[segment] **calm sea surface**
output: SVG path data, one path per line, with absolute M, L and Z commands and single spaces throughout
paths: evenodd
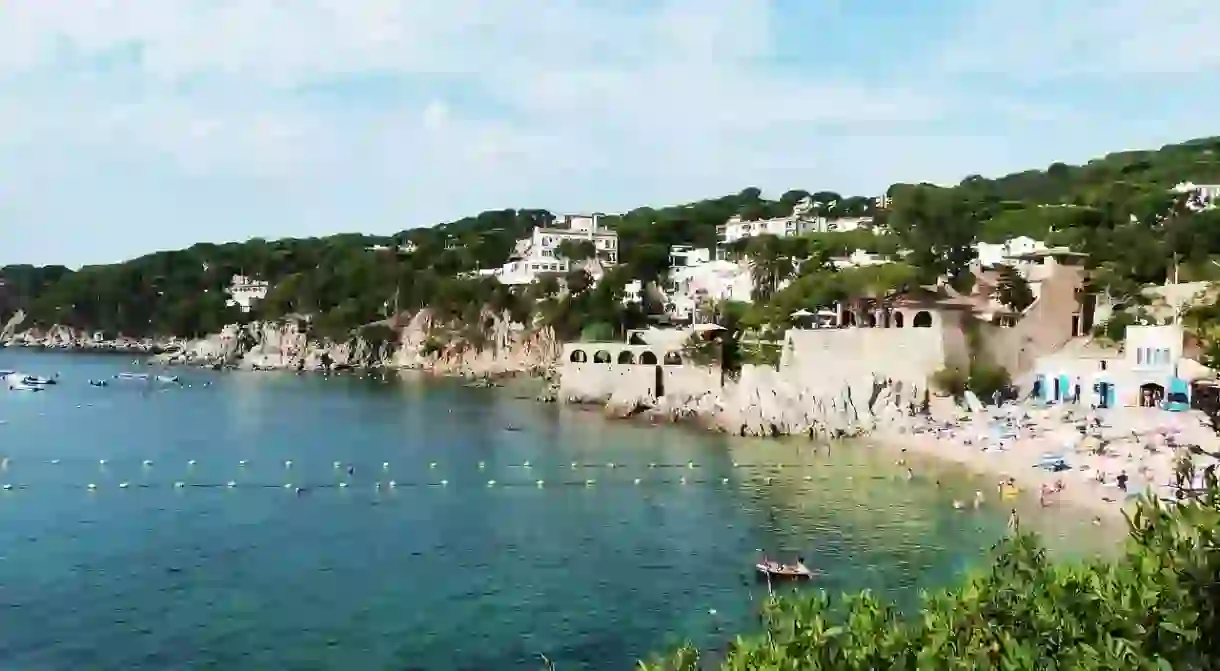
M 184 386 L 116 381 L 97 389 L 86 382 L 132 369 L 129 359 L 16 352 L 0 349 L 0 368 L 60 377 L 60 384 L 40 393 L 0 391 L 0 482 L 12 487 L 0 492 L 0 666 L 24 671 L 75 669 L 406 669 L 495 671 L 540 668 L 539 652 L 556 661 L 560 669 L 630 669 L 636 659 L 688 639 L 711 649 L 753 625 L 757 602 L 767 592 L 748 571 L 759 547 L 785 559 L 801 554 L 831 592 L 873 588 L 910 606 L 918 588 L 947 585 L 979 562 L 1004 530 L 1007 510 L 955 511 L 950 504 L 981 486 L 967 478 L 923 472 L 907 483 L 893 457 L 862 446 L 815 450 L 808 444 L 723 439 L 690 431 L 606 421 L 594 412 L 538 404 L 512 391 L 469 389 L 455 383 L 176 370 Z M 1051 536 L 1079 536 L 1088 526 L 1066 519 L 1047 526 Z

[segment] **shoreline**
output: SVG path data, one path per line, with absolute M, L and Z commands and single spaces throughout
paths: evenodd
M 972 475 L 1000 480 L 1012 477 L 1020 490 L 1012 497 L 1000 497 L 995 486 L 981 490 L 986 506 L 1033 502 L 1038 517 L 1065 513 L 1083 519 L 1093 518 L 1096 524 L 1108 525 L 1123 521 L 1140 494 L 1152 491 L 1150 485 L 1163 488 L 1172 478 L 1172 448 L 1136 456 L 1136 443 L 1149 439 L 1149 424 L 1164 421 L 1189 430 L 1187 443 L 1204 444 L 1218 440 L 1209 427 L 1202 436 L 1196 413 L 1166 413 L 1158 410 L 1123 408 L 1107 411 L 1105 417 L 1132 437 L 1118 445 L 1119 454 L 1095 455 L 1079 451 L 1080 439 L 1071 450 L 1064 450 L 1063 431 L 1083 419 L 1083 410 L 1070 406 L 1043 408 L 1016 406 L 1042 424 L 1043 434 L 1018 437 L 1001 450 L 982 450 L 970 435 L 982 437 L 984 419 L 995 418 L 979 412 L 936 433 L 918 432 L 917 422 L 895 422 L 858 435 L 830 439 L 820 435 L 807 440 L 817 444 L 840 440 L 848 444 L 886 450 L 900 460 L 908 454 L 929 458 L 940 464 L 961 467 Z M 219 370 L 353 376 L 372 374 L 387 377 L 414 376 L 462 381 L 470 388 L 529 388 L 529 394 L 517 394 L 518 399 L 568 406 L 579 412 L 598 412 L 604 419 L 629 422 L 648 427 L 678 427 L 735 439 L 760 437 L 735 435 L 719 426 L 714 417 L 693 415 L 679 419 L 649 408 L 623 415 L 607 402 L 565 402 L 554 393 L 554 374 L 536 366 L 518 370 L 497 369 L 480 372 L 473 367 L 379 366 L 365 368 L 349 367 L 331 371 L 309 369 L 224 367 Z M 145 366 L 214 368 L 206 363 L 157 360 L 155 353 L 92 348 L 16 346 L 17 350 L 70 354 L 131 355 L 142 357 Z M 1129 463 L 1133 484 L 1125 495 L 1114 486 L 1097 483 L 1090 474 L 1108 469 L 1111 477 Z M 1048 452 L 1064 452 L 1071 462 L 1068 470 L 1053 472 L 1036 467 L 1040 456 Z M 1037 496 L 1042 485 L 1051 486 L 1062 480 L 1066 485 L 1048 506 L 1038 506 Z M 807 442 L 803 435 L 780 435 L 761 438 Z M 1126 415 L 1143 415 L 1142 429 L 1132 427 Z M 1136 478 L 1137 467 L 1149 469 L 1143 479 Z

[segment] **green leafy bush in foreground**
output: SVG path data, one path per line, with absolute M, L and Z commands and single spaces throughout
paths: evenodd
M 807 670 L 832 671 L 996 669 L 1003 670 L 1142 670 L 1155 671 L 1220 669 L 1220 488 L 1211 467 L 1204 473 L 1205 491 L 1175 507 L 1144 498 L 1128 519 L 1130 537 L 1120 558 L 1076 563 L 1050 562 L 1035 536 L 1021 535 L 1000 543 L 989 571 L 937 596 L 926 595 L 919 616 L 906 616 L 866 592 L 833 601 L 823 593 L 808 598 L 786 597 L 769 601 L 762 612 L 765 633 L 733 641 L 721 666 L 724 670 L 793 671 Z M 652 663 L 640 665 L 641 671 L 693 671 L 702 668 L 697 651 L 688 646 Z

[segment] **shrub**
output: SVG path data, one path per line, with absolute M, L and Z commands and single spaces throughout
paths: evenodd
M 734 640 L 722 668 L 731 671 L 775 669 L 825 671 L 1012 669 L 1016 670 L 1069 669 L 1082 671 L 1119 670 L 1220 669 L 1220 518 L 1220 490 L 1212 467 L 1204 471 L 1205 491 L 1170 508 L 1154 499 L 1142 499 L 1128 520 L 1129 536 L 1124 554 L 1112 561 L 1052 562 L 1034 535 L 1009 538 L 997 546 L 990 569 L 941 594 L 924 596 L 921 614 L 912 618 L 866 592 L 833 600 L 823 592 L 811 597 L 786 597 L 769 599 L 763 610 L 764 633 Z M 642 671 L 694 671 L 699 668 L 697 652 L 688 646 L 669 658 L 640 666 Z

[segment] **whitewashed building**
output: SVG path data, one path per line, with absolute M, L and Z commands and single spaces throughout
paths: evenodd
M 1197 211 L 1214 208 L 1220 199 L 1220 185 L 1200 185 L 1187 181 L 1175 185 L 1171 190 L 1176 193 L 1183 194 L 1194 194 L 1188 207 Z
M 749 266 L 722 260 L 716 260 L 694 266 L 672 269 L 666 289 L 666 311 L 671 320 L 692 320 L 699 306 L 707 301 L 716 302 L 726 300 L 748 302 L 752 300 L 753 282 Z
M 980 242 L 975 245 L 978 265 L 984 268 L 989 268 L 1002 265 L 1010 265 L 1009 257 L 1017 257 L 1047 251 L 1048 247 L 1044 242 L 1025 236 L 1019 236 L 1000 243 L 992 243 Z
M 239 307 L 242 312 L 250 312 L 254 303 L 265 298 L 269 289 L 268 282 L 259 280 L 241 275 L 236 275 L 232 279 L 227 292 L 231 297 L 226 301 L 226 305 Z
M 761 235 L 771 235 L 779 237 L 785 237 L 816 233 L 845 232 L 872 225 L 873 217 L 825 217 L 817 215 L 817 210 L 820 204 L 807 197 L 796 203 L 788 216 L 762 220 L 746 221 L 738 215 L 734 215 L 724 224 L 717 227 L 718 240 L 715 257 L 720 260 L 726 259 L 728 246 L 740 240 Z
M 584 241 L 591 242 L 596 252 L 597 269 L 618 264 L 618 234 L 614 231 L 599 224 L 600 214 L 586 215 L 563 215 L 557 218 L 553 226 L 534 228 L 529 238 L 518 240 L 508 262 L 492 273 L 500 282 L 510 285 L 527 285 L 535 281 L 541 273 L 566 273 L 572 267 L 570 261 L 562 256 L 559 247 L 565 241 L 580 242 Z

